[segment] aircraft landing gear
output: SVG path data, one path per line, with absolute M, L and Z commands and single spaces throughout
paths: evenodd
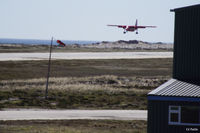
M 127 31 L 124 27 L 124 32 L 122 33 L 126 34 Z

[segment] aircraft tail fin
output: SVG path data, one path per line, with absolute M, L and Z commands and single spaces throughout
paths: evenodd
M 135 27 L 137 27 L 138 21 L 136 18 Z

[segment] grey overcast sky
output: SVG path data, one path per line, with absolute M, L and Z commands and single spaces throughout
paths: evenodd
M 0 14 L 1 18 L 0 25 L 0 38 L 8 38 L 31 39 L 49 39 L 53 36 L 60 39 L 67 40 L 86 40 L 105 41 L 128 40 L 133 40 L 135 39 L 144 41 L 157 42 L 159 41 L 164 42 L 173 42 L 174 26 L 174 13 L 169 11 L 170 9 L 197 4 L 200 4 L 200 0 L 0 0 Z M 108 27 L 107 24 L 111 24 L 134 25 L 137 18 L 138 20 L 138 25 L 154 25 L 158 27 L 154 29 L 143 29 L 139 30 L 139 34 L 131 33 L 123 34 L 123 30 L 113 27 Z

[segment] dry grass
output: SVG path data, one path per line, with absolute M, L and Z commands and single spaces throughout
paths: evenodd
M 106 75 L 112 75 L 124 77 L 146 77 L 167 76 L 171 76 L 172 70 L 172 59 L 121 59 L 117 60 L 118 59 L 114 60 L 56 60 L 52 61 L 51 69 L 51 73 L 50 76 L 53 77 L 86 77 Z M 47 74 L 48 61 L 4 61 L 6 62 L 1 62 L 0 69 L 0 80 L 24 79 L 45 78 Z
M 162 76 L 150 78 L 144 77 L 122 77 L 111 75 L 103 75 L 105 76 L 101 76 L 81 77 L 59 77 L 61 78 L 56 77 L 50 78 L 49 83 L 49 89 L 58 90 L 64 90 L 80 92 L 83 91 L 95 91 L 99 90 L 106 91 L 129 91 L 129 90 L 138 92 L 142 91 L 146 92 L 152 89 L 157 87 L 169 79 L 169 77 L 160 77 Z M 45 88 L 46 84 L 46 78 L 37 78 L 39 79 L 13 80 L 5 80 L 1 81 L 0 85 L 1 87 L 1 91 L 5 90 L 26 89 L 39 89 L 43 90 Z
M 28 133 L 55 133 L 145 133 L 147 125 L 146 121 L 127 121 L 107 120 L 62 120 L 60 121 L 0 121 L 0 129 L 1 133 Z
M 172 59 L 142 59 L 134 60 L 129 59 L 125 60 L 57 60 L 52 62 L 50 83 L 49 84 L 48 100 L 44 100 L 47 66 L 47 61 L 23 61 L 1 62 L 0 69 L 0 108 L 26 108 L 30 107 L 49 108 L 84 109 L 146 109 L 147 103 L 146 95 L 151 90 L 155 88 L 170 78 L 171 74 L 171 69 Z
M 124 44 L 116 43 L 118 44 L 112 43 L 113 44 L 107 43 L 109 44 L 95 45 L 75 45 L 77 44 L 71 45 L 66 45 L 65 47 L 53 46 L 53 52 L 136 52 L 140 51 L 141 52 L 146 51 L 156 52 L 161 51 L 172 51 L 173 49 L 173 45 L 155 44 Z M 51 46 L 45 45 L 32 45 L 14 44 L 0 44 L 0 53 L 6 53 L 21 52 L 19 53 L 28 52 L 49 52 L 49 47 Z
M 48 101 L 44 100 L 45 85 L 46 79 L 44 78 L 37 79 L 17 80 L 5 80 L 1 82 L 0 98 L 1 108 L 14 108 L 18 107 L 23 108 L 31 107 L 54 108 L 65 108 L 72 109 L 76 108 L 83 109 L 146 109 L 147 102 L 146 95 L 149 91 L 158 86 L 167 80 L 168 80 L 168 77 L 156 77 L 152 78 L 132 77 L 122 77 L 110 75 L 104 75 L 106 76 L 81 77 L 50 78 L 49 86 Z

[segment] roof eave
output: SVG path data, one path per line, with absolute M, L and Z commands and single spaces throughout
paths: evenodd
M 170 12 L 173 12 L 185 10 L 189 9 L 194 8 L 200 7 L 200 4 L 195 4 L 197 5 L 194 5 L 183 7 L 172 9 L 170 9 Z

